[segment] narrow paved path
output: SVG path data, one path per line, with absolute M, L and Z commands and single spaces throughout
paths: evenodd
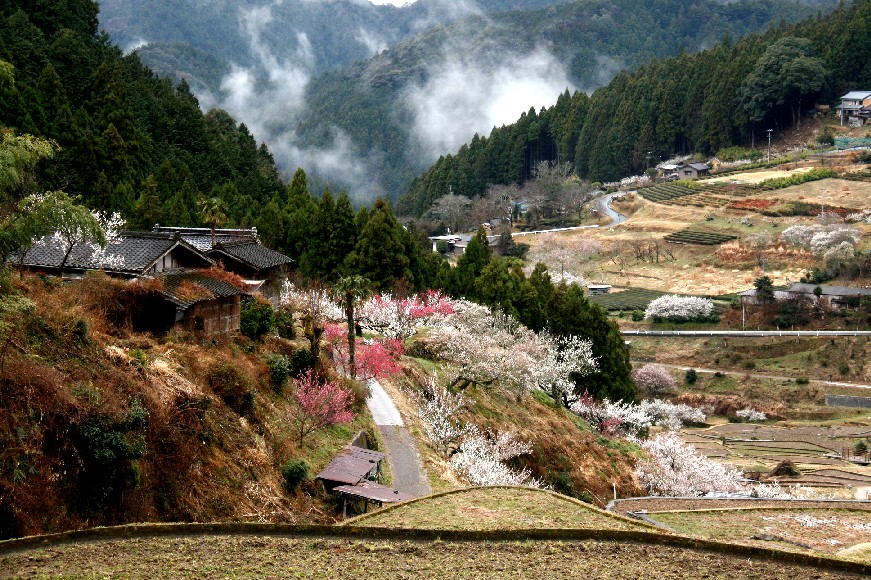
M 607 227 L 612 228 L 626 221 L 628 217 L 618 212 L 611 207 L 612 200 L 616 197 L 621 197 L 628 192 L 616 192 L 602 197 L 597 200 L 600 210 L 613 221 Z
M 366 401 L 384 443 L 385 450 L 390 465 L 393 481 L 393 488 L 416 497 L 431 494 L 431 488 L 413 437 L 406 428 L 399 412 L 389 395 L 376 380 L 371 379 L 367 382 L 370 394 Z
M 699 373 L 709 374 L 713 374 L 718 372 L 724 375 L 730 375 L 749 376 L 755 378 L 789 381 L 795 381 L 796 377 L 742 371 L 733 371 L 712 369 L 660 363 L 655 363 L 665 367 L 684 371 L 693 368 Z M 866 389 L 871 389 L 871 385 L 834 381 L 829 381 L 822 379 L 809 379 L 809 383 L 815 383 L 833 386 L 839 386 Z M 656 361 L 632 361 L 640 364 L 644 364 Z

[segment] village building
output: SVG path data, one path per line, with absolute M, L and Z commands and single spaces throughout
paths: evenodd
M 841 97 L 840 103 L 836 108 L 839 112 L 840 123 L 842 127 L 846 123 L 851 126 L 860 126 L 871 119 L 871 91 L 851 91 Z
M 196 228 L 166 227 L 158 225 L 154 225 L 153 232 L 173 236 L 196 248 L 217 262 L 221 263 L 225 269 L 238 275 L 244 279 L 251 293 L 257 293 L 271 301 L 276 307 L 280 291 L 281 282 L 285 277 L 286 269 L 292 261 L 289 257 L 262 245 L 259 240 L 256 228 L 244 229 L 222 229 Z
M 804 283 L 795 283 L 785 290 L 774 290 L 774 301 L 781 301 L 800 298 L 805 298 L 822 304 L 836 310 L 858 307 L 862 297 L 867 296 L 871 297 L 871 289 L 829 285 L 819 285 Z M 743 305 L 755 305 L 759 303 L 757 296 L 757 290 L 754 288 L 743 292 L 738 295 Z

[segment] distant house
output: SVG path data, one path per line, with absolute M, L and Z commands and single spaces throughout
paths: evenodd
M 801 283 L 795 283 L 786 290 L 775 290 L 774 295 L 775 300 L 779 301 L 803 297 L 815 301 L 819 301 L 829 307 L 835 309 L 856 308 L 862 296 L 871 296 L 871 289 L 840 286 L 820 285 Z M 758 303 L 757 292 L 755 288 L 739 293 L 742 304 L 749 305 Z
M 706 163 L 690 163 L 685 165 L 684 165 L 678 169 L 679 179 L 694 179 L 709 174 L 710 168 Z
M 245 279 L 251 293 L 258 293 L 274 302 L 277 300 L 280 289 L 280 282 L 284 275 L 284 269 L 292 262 L 291 258 L 260 244 L 256 228 L 246 229 L 215 229 L 214 243 L 210 228 L 195 228 L 163 227 L 155 224 L 153 232 L 174 236 L 195 247 L 215 261 L 221 262 L 226 270 L 234 273 Z
M 694 179 L 709 174 L 710 168 L 706 163 L 689 163 L 679 162 L 671 164 L 663 164 L 657 167 L 661 176 L 667 179 Z
M 846 122 L 850 123 L 850 119 L 854 119 L 858 121 L 852 123 L 861 125 L 866 119 L 871 118 L 871 91 L 851 91 L 840 98 L 841 103 L 836 107 L 839 111 L 840 123 L 843 126 Z
M 102 270 L 114 276 L 133 278 L 145 276 L 153 277 L 164 271 L 182 268 L 208 268 L 215 265 L 215 260 L 206 255 L 190 244 L 171 235 L 148 232 L 121 232 L 121 239 L 119 243 L 109 245 L 104 252 L 95 254 L 91 246 L 80 244 L 73 247 L 61 272 L 65 250 L 49 236 L 38 242 L 21 257 L 15 261 L 28 270 L 75 278 L 90 270 Z
M 448 249 L 448 253 L 455 253 L 458 249 L 461 254 L 464 253 L 470 241 L 474 238 L 474 234 L 450 234 L 439 236 L 432 236 L 428 238 L 432 243 L 433 252 L 438 252 L 438 243 L 443 240 L 447 245 Z M 496 235 L 487 235 L 488 244 L 491 248 L 497 246 L 499 241 L 500 236 Z

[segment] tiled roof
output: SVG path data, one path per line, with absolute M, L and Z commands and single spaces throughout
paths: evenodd
M 841 99 L 858 100 L 863 100 L 871 95 L 871 91 L 852 91 L 841 97 Z
M 212 241 L 212 236 L 210 228 L 196 228 L 166 227 L 157 225 L 153 228 L 153 232 L 175 236 L 179 237 L 194 246 L 200 251 L 207 252 L 213 248 Z M 233 229 L 219 228 L 215 230 L 215 243 L 254 242 L 258 241 L 256 228 L 246 229 Z
M 253 268 L 260 270 L 274 267 L 285 264 L 289 264 L 292 260 L 288 257 L 278 252 L 265 247 L 258 243 L 254 242 L 243 242 L 239 243 L 219 243 L 209 254 L 214 258 L 220 259 L 220 255 L 226 255 Z
M 187 245 L 169 235 L 146 232 L 121 232 L 121 242 L 107 246 L 104 259 L 95 255 L 91 247 L 85 244 L 78 244 L 74 246 L 64 267 L 71 270 L 85 270 L 106 269 L 126 273 L 140 274 L 157 260 L 179 244 Z M 59 268 L 63 259 L 64 251 L 58 244 L 54 243 L 51 237 L 47 236 L 31 248 L 24 256 L 23 265 L 33 267 Z M 114 262 L 118 256 L 123 257 L 123 265 L 115 268 L 105 266 Z M 202 255 L 204 265 L 212 260 Z
M 161 277 L 163 284 L 162 294 L 175 304 L 185 309 L 199 302 L 220 297 L 229 297 L 243 294 L 242 290 L 227 282 L 210 276 L 202 271 L 177 271 L 164 273 Z

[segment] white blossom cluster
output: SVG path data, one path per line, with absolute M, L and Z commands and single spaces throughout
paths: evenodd
M 572 411 L 587 421 L 597 430 L 613 435 L 622 435 L 635 438 L 643 436 L 651 426 L 660 426 L 670 430 L 676 430 L 688 423 L 703 423 L 707 418 L 702 410 L 683 404 L 675 404 L 658 399 L 644 400 L 638 405 L 623 401 L 612 402 L 607 399 L 600 402 L 590 397 L 584 397 L 570 407 Z
M 568 271 L 557 272 L 555 271 L 551 274 L 551 278 L 554 285 L 557 285 L 563 282 L 568 285 L 575 284 L 586 287 L 587 281 L 583 276 L 576 275 Z
M 857 229 L 843 226 L 829 226 L 816 224 L 811 226 L 798 225 L 792 226 L 784 230 L 781 234 L 781 241 L 787 245 L 811 251 L 815 255 L 827 258 L 831 255 L 841 255 L 852 256 L 861 235 Z
M 648 306 L 645 312 L 645 319 L 662 319 L 677 322 L 700 320 L 708 318 L 714 313 L 714 305 L 709 299 L 698 297 L 671 295 L 666 295 L 655 299 Z
M 466 301 L 454 302 L 454 313 L 434 321 L 429 343 L 442 359 L 454 364 L 452 383 L 472 382 L 484 385 L 497 385 L 501 388 L 520 394 L 538 386 L 550 392 L 570 392 L 569 373 L 584 375 L 596 372 L 597 366 L 590 341 L 579 337 L 556 338 L 544 333 L 537 335 L 512 317 L 499 312 L 493 313 L 485 307 Z
M 449 457 L 449 466 L 456 475 L 474 485 L 518 485 L 541 487 L 541 482 L 531 477 L 529 469 L 515 470 L 504 463 L 508 460 L 532 451 L 531 443 L 518 440 L 510 433 L 483 432 L 474 425 L 463 426 L 456 415 L 467 405 L 466 399 L 460 394 L 453 393 L 430 378 L 422 386 L 422 391 L 411 394 L 417 405 L 417 413 L 427 437 L 444 455 Z
M 360 325 L 365 328 L 378 332 L 389 338 L 397 338 L 403 340 L 411 336 L 420 327 L 431 325 L 453 313 L 455 302 L 439 292 L 427 292 L 403 299 L 396 298 L 388 294 L 378 295 L 371 297 L 363 302 L 358 309 L 357 314 Z
M 677 384 L 671 373 L 664 366 L 657 364 L 647 364 L 642 367 L 633 373 L 633 380 L 638 387 L 650 394 L 665 394 L 674 392 L 677 388 Z
M 821 499 L 815 493 L 798 485 L 783 488 L 777 482 L 770 484 L 755 484 L 746 480 L 740 471 L 709 459 L 700 453 L 691 445 L 685 442 L 672 430 L 658 435 L 642 443 L 642 448 L 648 455 L 648 459 L 639 460 L 635 472 L 652 495 L 671 496 L 714 496 L 738 493 L 768 499 Z
M 501 485 L 513 485 L 533 487 L 542 487 L 542 483 L 531 476 L 530 469 L 515 470 L 504 463 L 517 456 L 530 453 L 533 447 L 530 443 L 517 440 L 512 433 L 481 432 L 477 427 L 472 426 L 465 430 L 458 452 L 451 456 L 449 463 L 455 474 L 472 484 L 480 486 Z
M 670 431 L 658 435 L 642 443 L 642 447 L 649 457 L 637 463 L 636 473 L 651 495 L 674 496 L 698 496 L 728 493 L 743 493 L 748 491 L 741 472 L 709 459 L 700 454 L 694 447 L 684 442 L 676 433 Z
M 652 180 L 650 176 L 646 175 L 635 175 L 624 178 L 620 180 L 619 185 L 621 188 L 632 187 L 642 187 L 647 186 L 652 184 Z
M 751 422 L 764 421 L 767 419 L 767 415 L 763 412 L 758 411 L 751 408 L 739 409 L 741 410 L 736 411 L 736 416 L 740 419 L 744 421 Z
M 113 246 L 119 245 L 122 241 L 121 231 L 125 225 L 125 221 L 117 211 L 110 214 L 92 210 L 92 214 L 99 224 L 104 233 L 106 241 L 105 248 L 92 242 L 87 243 L 91 255 L 90 259 L 105 269 L 119 269 L 125 265 L 125 255 L 117 254 L 111 252 Z
M 843 220 L 850 223 L 856 223 L 860 222 L 871 223 L 871 209 L 867 209 L 860 212 L 849 214 Z
M 281 307 L 291 308 L 293 311 L 307 313 L 320 320 L 339 322 L 345 319 L 344 311 L 335 303 L 326 289 L 321 287 L 302 288 L 285 279 L 279 294 L 279 303 Z

